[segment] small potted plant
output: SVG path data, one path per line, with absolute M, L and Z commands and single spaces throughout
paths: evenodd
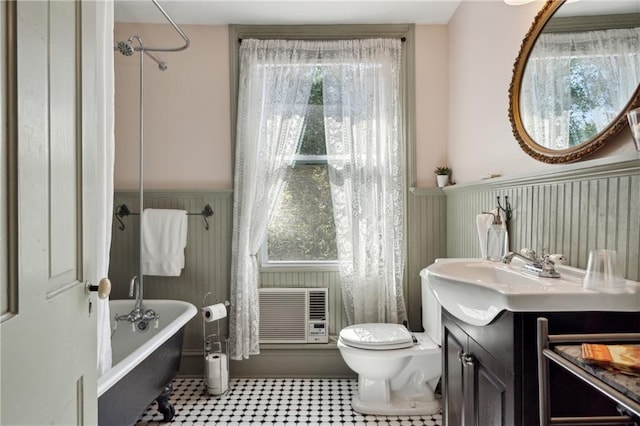
M 439 187 L 443 187 L 447 185 L 449 180 L 449 176 L 451 171 L 451 169 L 445 166 L 436 167 L 436 168 L 434 172 L 436 176 L 437 182 L 437 186 Z

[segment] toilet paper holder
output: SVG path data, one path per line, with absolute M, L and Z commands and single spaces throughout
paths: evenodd
M 213 396 L 219 397 L 225 394 L 229 388 L 229 369 L 228 338 L 220 333 L 220 322 L 221 318 L 213 320 L 207 319 L 206 315 L 202 315 L 204 365 L 204 378 L 205 392 Z M 209 306 L 206 299 L 213 294 L 210 292 L 204 296 L 202 304 L 203 312 L 205 307 Z M 208 333 L 207 328 L 207 324 L 215 323 L 215 333 Z M 225 308 L 231 304 L 226 300 L 224 303 Z

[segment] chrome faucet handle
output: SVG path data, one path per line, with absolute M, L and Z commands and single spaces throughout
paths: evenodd
M 552 260 L 549 254 L 545 254 L 542 258 L 540 262 L 544 269 L 554 269 L 555 262 Z
M 560 274 L 555 270 L 555 265 L 554 261 L 550 259 L 550 254 L 545 254 L 540 263 L 542 270 L 540 276 L 550 278 L 559 278 Z
M 143 317 L 144 320 L 152 320 L 159 319 L 159 315 L 154 311 L 151 309 L 149 309 L 144 312 Z
M 532 249 L 527 248 L 523 248 L 520 250 L 520 254 L 530 259 L 532 259 L 534 260 L 538 258 L 536 251 Z

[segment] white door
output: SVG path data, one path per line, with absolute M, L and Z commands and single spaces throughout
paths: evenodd
M 1 357 L 1 388 L 0 425 L 76 425 L 97 423 L 96 376 L 96 296 L 85 294 L 85 284 L 95 277 L 95 213 L 92 209 L 96 147 L 96 104 L 94 82 L 95 56 L 95 7 L 91 1 L 1 1 L 2 13 L 2 118 L 8 127 L 2 125 L 3 166 L 0 203 L 3 219 L 0 228 L 2 282 L 0 327 Z

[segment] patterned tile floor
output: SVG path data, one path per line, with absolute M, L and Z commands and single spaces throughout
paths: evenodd
M 350 405 L 351 398 L 357 388 L 357 380 L 353 379 L 231 379 L 228 392 L 218 398 L 206 394 L 202 379 L 175 379 L 172 400 L 176 413 L 171 425 L 280 425 L 289 424 L 312 425 L 416 425 L 441 426 L 441 415 L 425 416 L 386 416 L 364 415 L 354 412 Z M 162 425 L 162 415 L 158 413 L 155 401 L 143 414 L 136 426 Z

